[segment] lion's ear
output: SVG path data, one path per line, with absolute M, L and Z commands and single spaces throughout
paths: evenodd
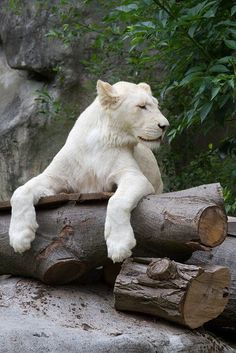
M 148 94 L 152 95 L 151 87 L 146 83 L 142 82 L 138 84 L 138 86 L 145 90 Z
M 97 92 L 101 105 L 105 107 L 108 107 L 118 102 L 119 98 L 118 94 L 114 87 L 112 87 L 109 83 L 98 80 L 97 83 Z

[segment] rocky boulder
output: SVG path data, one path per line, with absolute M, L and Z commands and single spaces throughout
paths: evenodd
M 63 41 L 48 36 L 49 32 L 62 27 L 60 12 L 61 5 L 55 0 L 43 2 L 35 0 L 29 2 L 25 0 L 19 2 L 12 8 L 6 1 L 0 10 L 0 36 L 8 64 L 13 69 L 25 70 L 32 74 L 32 76 L 43 81 L 51 80 L 56 76 L 58 65 L 63 69 L 64 82 L 71 85 L 77 83 L 81 76 L 82 68 L 79 64 L 85 43 L 82 38 L 79 42 L 74 42 L 73 45 L 64 45 Z M 82 2 L 77 2 L 78 9 L 82 6 Z
M 86 52 L 86 48 L 89 44 L 88 38 L 82 39 L 72 45 L 66 46 L 59 40 L 49 38 L 45 35 L 56 26 L 60 26 L 60 16 L 52 13 L 51 8 L 58 1 L 42 2 L 36 1 L 25 1 L 19 2 L 19 7 L 11 9 L 8 2 L 3 2 L 0 9 L 0 143 L 0 200 L 9 199 L 14 189 L 42 171 L 65 142 L 67 135 L 79 113 L 90 103 L 95 93 L 96 81 L 89 86 L 83 67 L 79 62 Z
M 99 283 L 91 285 L 71 285 L 56 287 L 47 286 L 35 281 L 21 278 L 8 278 L 0 282 L 0 353 L 37 352 L 63 353 L 67 352 L 86 353 L 134 353 L 179 353 L 201 353 L 205 352 L 220 353 L 235 353 L 234 349 L 209 334 L 202 329 L 192 331 L 171 325 L 163 321 L 142 315 L 137 315 L 118 312 L 114 309 L 112 290 L 105 285 Z

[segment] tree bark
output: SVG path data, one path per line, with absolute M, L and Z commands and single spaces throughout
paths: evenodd
M 229 294 L 229 300 L 227 305 L 223 313 L 216 319 L 211 322 L 211 326 L 220 327 L 231 328 L 236 329 L 236 258 L 235 254 L 236 244 L 236 237 L 228 236 L 224 242 L 220 246 L 213 249 L 209 252 L 200 251 L 196 251 L 187 262 L 189 264 L 193 264 L 201 266 L 202 264 L 211 265 L 217 265 L 226 266 L 230 269 L 231 277 L 231 282 Z
M 121 271 L 116 280 L 114 289 L 115 301 L 115 308 L 122 311 L 132 311 L 150 314 L 181 324 L 193 329 L 199 327 L 206 322 L 218 316 L 224 309 L 227 303 L 228 291 L 230 279 L 229 271 L 226 267 L 218 266 L 210 266 L 205 269 L 197 266 L 180 264 L 165 258 L 160 259 L 142 258 L 127 259 L 122 266 Z
M 0 212 L 0 274 L 9 274 L 28 276 L 39 279 L 46 283 L 66 283 L 78 278 L 91 269 L 105 264 L 107 258 L 107 254 L 104 236 L 104 227 L 106 211 L 106 200 L 110 195 L 106 194 L 86 195 L 71 194 L 69 195 L 59 195 L 41 199 L 37 208 L 37 221 L 39 225 L 35 239 L 30 250 L 21 255 L 15 253 L 9 245 L 8 232 L 10 220 L 9 203 L 2 204 L 2 212 Z M 133 253 L 138 256 L 168 256 L 177 260 L 187 259 L 195 249 L 204 249 L 218 245 L 224 240 L 227 232 L 227 220 L 224 208 L 220 185 L 215 183 L 182 191 L 159 195 L 150 195 L 141 200 L 136 209 L 132 212 L 131 221 L 138 244 Z

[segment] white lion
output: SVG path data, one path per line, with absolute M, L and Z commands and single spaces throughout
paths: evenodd
M 155 158 L 151 150 L 158 147 L 169 124 L 158 108 L 158 102 L 153 96 L 149 85 L 145 83 L 136 84 L 125 82 L 118 82 L 112 86 L 108 83 L 98 80 L 97 85 L 98 96 L 90 106 L 84 111 L 76 122 L 67 139 L 66 143 L 43 173 L 33 178 L 15 191 L 11 199 L 12 211 L 11 223 L 9 231 L 10 243 L 16 252 L 22 253 L 30 248 L 31 243 L 35 237 L 35 233 L 38 227 L 34 206 L 42 196 L 52 195 L 62 192 L 77 192 L 81 193 L 109 191 L 117 189 L 108 202 L 105 226 L 105 236 L 109 258 L 116 262 L 120 262 L 131 255 L 131 249 L 137 244 L 130 222 L 130 214 L 142 197 L 149 194 L 162 192 L 163 185 L 159 169 Z

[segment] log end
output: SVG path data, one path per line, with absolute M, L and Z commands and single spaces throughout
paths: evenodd
M 214 247 L 221 244 L 224 240 L 227 234 L 227 217 L 225 213 L 222 209 L 217 206 L 210 206 L 205 208 L 200 217 L 199 226 L 198 230 L 201 243 L 205 245 L 205 246 Z
M 41 278 L 42 282 L 46 283 L 47 284 L 64 284 L 69 283 L 81 277 L 84 273 L 85 272 L 84 267 L 79 261 L 67 259 L 66 260 L 62 260 L 50 266 L 44 271 L 42 276 Z
M 47 284 L 65 284 L 74 281 L 80 277 L 88 270 L 88 266 L 86 262 L 82 262 L 70 251 L 65 247 L 64 248 L 63 238 L 59 238 L 44 249 L 36 258 L 36 264 L 37 262 L 35 277 L 40 279 L 43 282 Z M 68 225 L 63 231 L 69 233 L 70 233 L 71 229 Z
M 220 315 L 223 311 L 228 301 L 230 280 L 230 274 L 228 268 L 219 266 L 214 266 L 206 270 L 198 276 L 192 280 L 185 297 L 183 313 L 185 324 L 189 327 L 193 329 L 199 327 L 205 323 L 215 318 Z

